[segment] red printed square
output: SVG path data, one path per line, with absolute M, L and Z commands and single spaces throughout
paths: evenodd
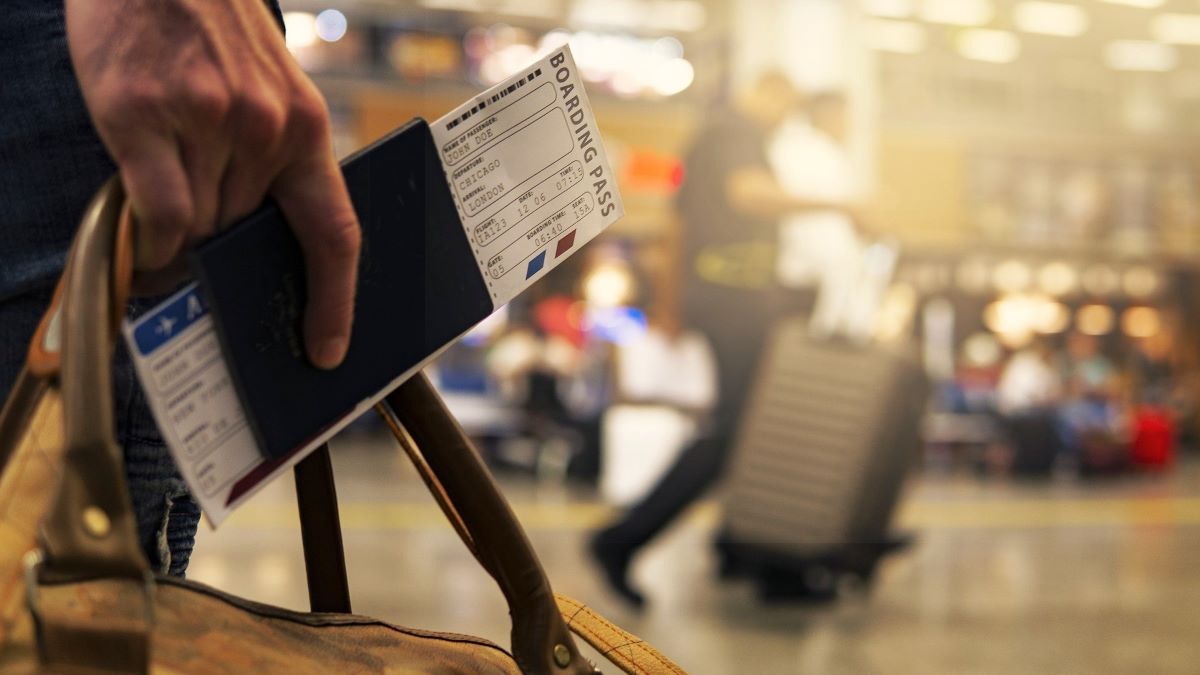
M 567 251 L 573 247 L 577 230 L 573 230 L 560 239 L 557 245 L 555 257 L 560 257 Z

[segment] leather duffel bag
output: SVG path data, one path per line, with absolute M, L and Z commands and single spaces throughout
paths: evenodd
M 625 673 L 682 673 L 669 659 L 573 600 L 555 594 L 524 532 L 479 457 L 424 376 L 417 375 L 389 394 L 378 408 L 465 544 L 504 592 L 512 617 L 511 651 L 481 638 L 407 628 L 350 613 L 340 532 L 326 447 L 298 466 L 297 481 L 312 613 L 298 612 L 241 599 L 196 582 L 152 574 L 140 549 L 113 425 L 111 359 L 118 324 L 132 278 L 132 226 L 119 182 L 114 178 L 96 195 L 84 216 L 53 303 L 36 334 L 25 365 L 0 416 L 0 672 L 95 672 L 246 673 L 250 672 L 593 673 L 596 669 L 578 651 L 571 632 L 583 638 Z

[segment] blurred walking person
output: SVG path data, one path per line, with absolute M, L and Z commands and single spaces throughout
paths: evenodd
M 684 228 L 683 244 L 684 278 L 682 304 L 685 325 L 703 332 L 711 343 L 717 361 L 719 396 L 707 428 L 690 444 L 647 495 L 616 521 L 594 535 L 589 547 L 612 589 L 636 607 L 645 604 L 645 596 L 628 580 L 628 567 L 639 550 L 656 536 L 722 475 L 733 444 L 739 416 L 751 385 L 767 331 L 778 312 L 775 265 L 778 224 L 783 217 L 803 211 L 844 209 L 842 204 L 799 197 L 781 187 L 766 155 L 770 136 L 805 101 L 803 96 L 785 75 L 770 70 L 756 78 L 736 95 L 731 106 L 714 109 L 698 130 L 684 158 L 685 178 L 675 203 Z

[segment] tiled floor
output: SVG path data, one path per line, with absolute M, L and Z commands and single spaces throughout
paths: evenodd
M 638 561 L 634 574 L 653 599 L 644 615 L 633 614 L 606 593 L 581 553 L 584 534 L 609 512 L 588 493 L 518 478 L 504 479 L 505 488 L 528 529 L 557 590 L 585 600 L 675 658 L 693 673 L 1200 673 L 1200 466 L 1186 466 L 1166 478 L 1144 477 L 1084 486 L 1067 480 L 1037 485 L 982 483 L 970 479 L 925 477 L 914 482 L 900 517 L 902 526 L 918 533 L 917 545 L 886 563 L 870 596 L 858 594 L 828 608 L 763 607 L 747 583 L 716 583 L 709 536 L 720 514 L 715 503 L 702 504 Z M 335 445 L 354 610 L 407 625 L 478 634 L 507 645 L 508 618 L 501 595 L 460 544 L 405 461 L 387 442 L 359 437 Z M 307 599 L 291 484 L 285 480 L 267 489 L 217 532 L 202 531 L 189 576 L 259 600 L 304 610 Z

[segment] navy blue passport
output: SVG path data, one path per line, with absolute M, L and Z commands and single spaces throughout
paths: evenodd
M 301 250 L 277 206 L 271 202 L 234 227 L 200 246 L 193 254 L 192 265 L 214 315 L 217 330 L 242 404 L 264 454 L 280 460 L 297 451 L 494 311 L 455 207 L 426 121 L 417 119 L 343 161 L 343 173 L 362 227 L 363 240 L 352 338 L 344 364 L 331 372 L 314 368 L 305 357 L 301 320 L 306 297 L 305 270 Z

